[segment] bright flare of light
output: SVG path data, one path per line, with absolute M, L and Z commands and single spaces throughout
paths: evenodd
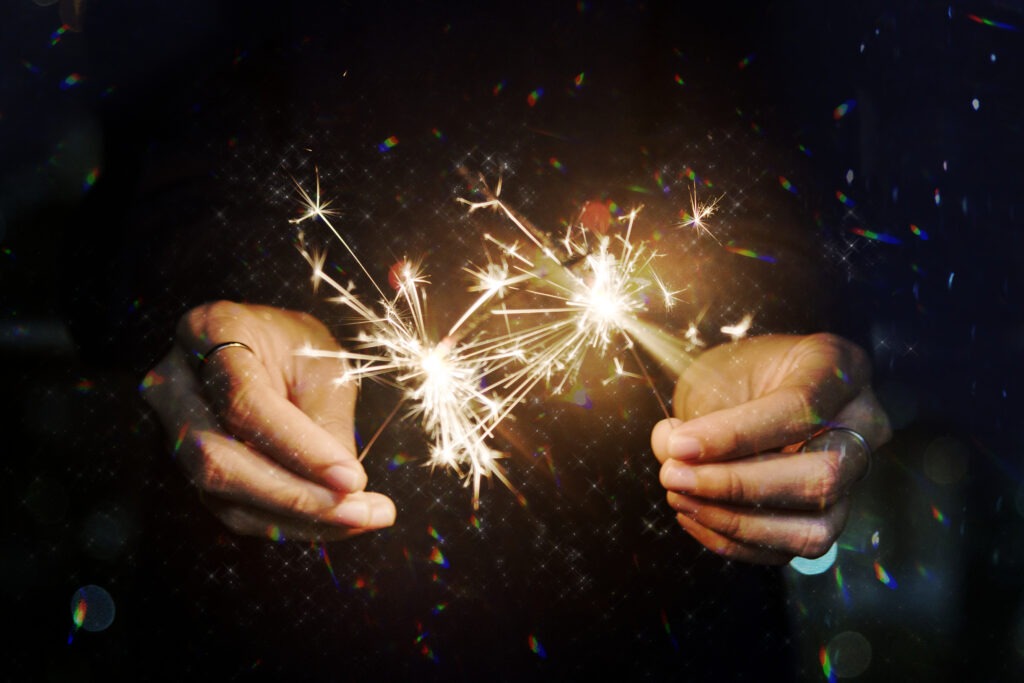
M 305 356 L 338 358 L 345 365 L 336 382 L 347 383 L 372 378 L 398 388 L 410 414 L 420 420 L 432 443 L 429 464 L 451 468 L 472 485 L 474 506 L 478 505 L 481 479 L 493 475 L 511 487 L 498 461 L 504 455 L 487 444 L 500 420 L 512 409 L 510 403 L 485 384 L 485 377 L 513 357 L 500 345 L 447 338 L 439 342 L 431 341 L 425 326 L 426 304 L 424 287 L 429 281 L 414 264 L 406 261 L 393 271 L 395 294 L 389 297 L 371 277 L 371 282 L 381 298 L 377 307 L 368 306 L 354 294 L 354 284 L 341 284 L 324 271 L 325 255 L 307 248 L 301 232 L 298 247 L 313 270 L 314 286 L 327 285 L 338 294 L 332 299 L 354 313 L 361 329 L 348 349 L 339 351 L 305 348 L 298 351 Z M 305 211 L 295 224 L 315 217 L 323 221 L 369 278 L 369 273 L 331 223 L 330 216 L 318 193 L 313 197 L 299 187 Z M 501 284 L 488 287 L 484 300 L 500 292 Z
M 733 325 L 727 325 L 720 328 L 721 332 L 731 337 L 733 342 L 745 337 L 751 327 L 754 317 L 750 314 L 746 314 L 739 322 Z
M 634 347 L 637 342 L 667 365 L 678 367 L 684 352 L 680 344 L 666 345 L 663 337 L 648 334 L 649 327 L 640 321 L 640 316 L 649 310 L 650 292 L 656 292 L 669 309 L 678 293 L 669 290 L 654 271 L 653 264 L 658 255 L 645 244 L 631 239 L 639 208 L 619 219 L 627 225 L 621 234 L 601 235 L 588 231 L 581 225 L 570 226 L 563 239 L 556 243 L 516 214 L 484 187 L 485 200 L 477 202 L 461 199 L 471 212 L 489 207 L 504 214 L 537 249 L 536 257 L 527 258 L 514 245 L 508 246 L 491 237 L 489 241 L 500 246 L 506 255 L 514 253 L 521 263 L 515 267 L 524 275 L 522 290 L 537 305 L 530 307 L 492 309 L 491 314 L 514 319 L 517 324 L 512 347 L 523 361 L 521 367 L 508 373 L 499 384 L 509 388 L 509 395 L 517 400 L 541 381 L 547 382 L 555 394 L 562 393 L 574 384 L 590 349 L 602 355 L 614 346 L 616 352 L 630 352 L 648 379 Z M 635 376 L 620 370 L 618 376 Z

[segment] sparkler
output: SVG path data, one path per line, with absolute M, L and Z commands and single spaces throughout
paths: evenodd
M 298 248 L 313 270 L 314 289 L 325 283 L 337 293 L 333 300 L 350 310 L 363 325 L 350 349 L 335 351 L 310 348 L 299 349 L 299 353 L 313 357 L 330 357 L 342 361 L 345 367 L 337 379 L 337 383 L 360 382 L 364 378 L 372 378 L 389 383 L 403 391 L 403 396 L 392 415 L 404 404 L 410 404 L 409 415 L 420 419 L 433 444 L 428 464 L 451 468 L 473 485 L 474 507 L 478 504 L 481 478 L 493 475 L 512 488 L 498 461 L 503 455 L 487 444 L 495 428 L 508 411 L 507 402 L 482 382 L 508 355 L 499 347 L 468 342 L 460 344 L 449 336 L 437 342 L 431 340 L 426 330 L 426 279 L 417 267 L 409 261 L 401 261 L 389 273 L 397 291 L 390 298 L 377 283 L 330 220 L 333 214 L 321 200 L 318 181 L 316 194 L 312 197 L 299 185 L 306 212 L 291 222 L 298 224 L 316 217 L 327 226 L 367 276 L 380 297 L 379 310 L 364 304 L 354 293 L 354 286 L 341 284 L 324 271 L 326 254 L 308 249 L 300 231 Z M 363 457 L 376 439 L 376 434 L 363 451 Z
M 498 461 L 505 455 L 488 445 L 498 426 L 541 381 L 557 394 L 576 381 L 591 350 L 601 356 L 614 349 L 614 374 L 605 383 L 620 377 L 644 378 L 667 416 L 669 412 L 636 349 L 637 344 L 672 372 L 679 375 L 690 360 L 681 341 L 642 319 L 657 298 L 666 312 L 673 307 L 680 292 L 670 290 L 652 267 L 659 255 L 642 241 L 633 241 L 633 231 L 641 206 L 619 218 L 625 229 L 612 235 L 586 228 L 581 220 L 570 226 L 558 243 L 500 201 L 501 182 L 493 193 L 481 179 L 477 185 L 483 201 L 460 200 L 472 212 L 488 207 L 504 215 L 530 244 L 526 247 L 485 234 L 482 240 L 500 252 L 484 266 L 464 269 L 474 281 L 469 290 L 479 295 L 438 342 L 427 334 L 425 288 L 429 281 L 416 265 L 406 260 L 395 264 L 388 275 L 394 294 L 386 294 L 332 223 L 329 203 L 321 201 L 318 178 L 314 196 L 297 185 L 305 210 L 292 224 L 318 218 L 330 229 L 375 289 L 380 301 L 372 307 L 355 295 L 354 284 L 343 285 L 324 272 L 326 254 L 308 249 L 300 231 L 298 247 L 311 268 L 314 289 L 325 283 L 337 293 L 333 300 L 352 312 L 362 327 L 346 350 L 334 351 L 306 348 L 299 352 L 309 356 L 338 358 L 344 365 L 337 382 L 359 382 L 369 377 L 400 389 L 403 398 L 364 449 L 362 458 L 397 411 L 406 404 L 409 416 L 419 419 L 433 444 L 428 465 L 451 468 L 472 485 L 474 507 L 478 506 L 481 478 L 493 476 L 513 488 Z M 693 192 L 691 226 L 707 232 L 703 220 L 714 212 L 718 199 L 710 205 L 699 205 Z M 504 331 L 486 336 L 481 330 L 496 319 L 504 321 Z M 641 373 L 628 371 L 618 354 L 630 353 Z M 692 347 L 700 342 L 693 324 L 685 336 Z M 530 305 L 510 309 L 513 298 L 527 298 Z

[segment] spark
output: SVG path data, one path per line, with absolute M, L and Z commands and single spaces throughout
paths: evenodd
M 691 201 L 690 212 L 684 215 L 679 227 L 688 228 L 693 228 L 699 235 L 703 234 L 709 236 L 718 241 L 711 232 L 705 220 L 715 213 L 722 196 L 719 196 L 709 203 L 700 203 L 698 200 L 695 181 L 690 193 Z
M 416 263 L 403 259 L 389 273 L 395 292 L 388 297 L 329 219 L 335 214 L 320 197 L 319 178 L 314 196 L 297 184 L 305 211 L 293 224 L 317 217 L 331 230 L 369 279 L 381 299 L 376 306 L 369 306 L 354 294 L 354 285 L 340 283 L 324 271 L 325 254 L 308 248 L 302 232 L 298 238 L 298 249 L 313 270 L 314 287 L 325 284 L 338 294 L 332 300 L 352 312 L 361 328 L 348 348 L 338 351 L 305 347 L 296 352 L 302 356 L 334 358 L 342 362 L 342 369 L 335 381 L 340 384 L 359 383 L 366 377 L 398 388 L 403 394 L 398 406 L 406 405 L 409 415 L 419 420 L 432 443 L 428 465 L 450 468 L 473 486 L 473 504 L 478 507 L 481 478 L 495 476 L 512 489 L 498 461 L 505 455 L 488 444 L 496 427 L 512 408 L 485 379 L 512 356 L 502 345 L 449 336 L 435 342 L 427 332 L 425 287 L 430 283 Z M 483 294 L 483 301 L 501 291 L 504 283 L 492 283 Z M 501 271 L 500 267 L 483 271 L 488 278 Z M 363 457 L 376 438 L 376 434 L 363 452 Z
M 586 229 L 582 223 L 571 224 L 558 242 L 520 216 L 489 191 L 481 179 L 483 201 L 458 200 L 472 212 L 488 208 L 503 214 L 537 250 L 532 258 L 516 250 L 522 264 L 514 267 L 524 276 L 522 291 L 534 306 L 494 308 L 491 313 L 515 322 L 512 351 L 523 360 L 519 369 L 512 370 L 498 383 L 508 388 L 514 402 L 542 381 L 557 395 L 574 385 L 590 350 L 600 355 L 629 352 L 637 359 L 644 377 L 650 381 L 634 347 L 638 343 L 666 364 L 677 365 L 685 355 L 680 344 L 640 319 L 649 309 L 649 291 L 657 290 L 668 309 L 676 296 L 655 273 L 652 265 L 658 254 L 639 241 L 631 239 L 640 206 L 618 219 L 626 226 L 620 234 L 602 234 Z M 616 375 L 626 377 L 635 374 L 616 371 Z M 504 246 L 492 237 L 490 242 Z
M 752 314 L 746 314 L 739 322 L 733 325 L 727 325 L 720 328 L 722 333 L 731 337 L 733 342 L 745 337 L 751 326 L 753 319 Z
M 687 330 L 684 335 L 684 337 L 691 346 L 696 347 L 702 347 L 706 344 L 699 338 L 699 331 L 697 326 L 694 322 L 690 322 Z

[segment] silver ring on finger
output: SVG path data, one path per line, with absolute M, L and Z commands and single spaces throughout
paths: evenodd
M 197 374 L 201 373 L 208 362 L 214 355 L 226 349 L 233 348 L 242 348 L 255 355 L 255 351 L 245 343 L 237 341 L 227 341 L 214 346 L 204 353 L 197 354 L 198 362 L 196 369 Z
M 801 449 L 802 452 L 809 452 L 827 450 L 838 450 L 843 453 L 849 441 L 842 441 L 834 444 L 837 434 L 852 440 L 861 447 L 865 455 L 867 465 L 863 474 L 857 479 L 858 483 L 868 477 L 872 469 L 873 451 L 866 438 L 860 433 L 850 427 L 834 427 L 825 430 L 808 440 Z

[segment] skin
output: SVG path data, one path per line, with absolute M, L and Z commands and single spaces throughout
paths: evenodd
M 240 534 L 262 536 L 281 534 L 288 539 L 337 540 L 394 524 L 395 504 L 384 495 L 365 491 L 367 476 L 356 456 L 353 425 L 356 390 L 352 384 L 337 385 L 338 360 L 298 356 L 294 350 L 307 346 L 334 351 L 340 347 L 322 324 L 310 315 L 267 307 L 218 302 L 192 309 L 180 320 L 174 347 L 145 378 L 143 397 L 154 408 L 168 435 L 177 435 L 176 458 L 199 491 L 203 502 L 227 527 Z M 231 346 L 216 353 L 198 368 L 198 355 L 224 341 L 241 341 L 253 350 Z
M 260 306 L 215 302 L 189 311 L 180 321 L 174 347 L 145 378 L 143 394 L 174 441 L 174 455 L 199 491 L 202 502 L 234 533 L 258 536 L 282 535 L 293 540 L 338 540 L 394 524 L 396 507 L 387 496 L 366 491 L 367 477 L 356 456 L 353 433 L 356 387 L 335 382 L 341 371 L 337 360 L 296 355 L 295 350 L 306 346 L 335 351 L 339 346 L 320 321 L 306 314 Z M 792 448 L 826 425 L 855 428 L 875 449 L 890 437 L 889 423 L 869 388 L 870 366 L 861 349 L 832 334 L 804 337 L 772 336 L 748 339 L 705 352 L 680 377 L 674 401 L 677 417 L 657 423 L 652 433 L 652 448 L 662 464 L 660 479 L 681 526 L 703 545 L 730 558 L 759 563 L 783 563 L 797 555 L 822 555 L 841 532 L 849 511 L 849 490 L 867 470 L 868 456 L 854 441 L 843 448 L 794 453 Z M 252 348 L 226 347 L 199 364 L 200 354 L 225 341 L 239 341 Z
M 807 336 L 764 336 L 718 347 L 703 354 L 684 373 L 677 384 L 674 401 L 676 417 L 658 422 L 651 435 L 652 449 L 662 465 L 659 478 L 681 527 L 706 547 L 731 559 L 780 565 L 796 556 L 815 557 L 823 555 L 842 532 L 849 513 L 851 488 L 866 474 L 870 456 L 855 438 L 833 432 L 827 448 L 816 447 L 823 439 L 815 439 L 801 452 L 801 443 L 824 428 L 842 426 L 858 431 L 875 450 L 892 437 L 888 420 L 870 388 L 870 364 L 862 349 L 841 338 L 827 333 Z

